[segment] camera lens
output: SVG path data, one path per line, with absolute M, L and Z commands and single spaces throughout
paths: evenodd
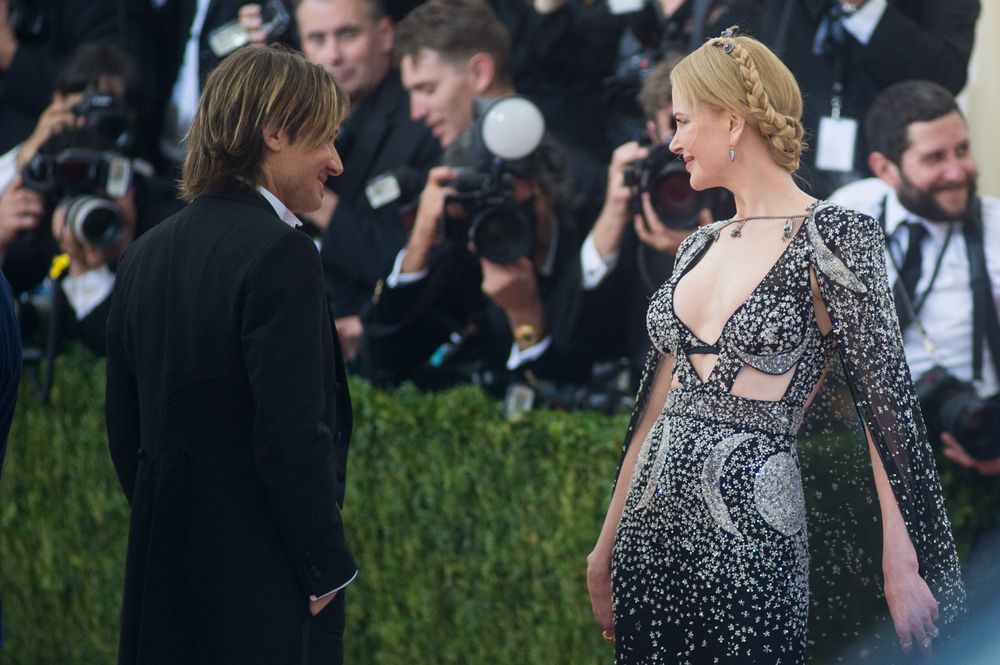
M 1000 457 L 1000 441 L 996 436 L 1000 422 L 1000 412 L 995 404 L 981 399 L 970 389 L 955 394 L 941 403 L 940 410 L 940 419 L 943 430 L 953 433 L 972 458 L 982 460 L 988 460 Z
M 492 207 L 484 210 L 477 216 L 470 231 L 470 235 L 477 255 L 498 264 L 509 264 L 530 253 L 534 239 L 534 229 L 530 219 L 518 210 L 507 207 Z
M 691 188 L 689 173 L 672 168 L 674 164 L 668 164 L 666 168 L 654 176 L 649 188 L 651 203 L 658 216 L 666 226 L 676 229 L 687 229 L 696 227 L 701 206 L 699 194 Z
M 96 246 L 104 246 L 113 244 L 120 239 L 124 226 L 124 222 L 120 208 L 110 200 L 90 195 L 84 195 L 72 199 L 67 207 L 66 218 L 66 223 L 76 238 L 81 242 Z

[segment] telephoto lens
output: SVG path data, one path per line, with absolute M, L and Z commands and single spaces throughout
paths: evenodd
M 80 195 L 66 201 L 66 224 L 78 241 L 99 247 L 113 245 L 121 239 L 124 226 L 124 222 L 121 209 L 113 202 L 107 199 L 91 195 Z

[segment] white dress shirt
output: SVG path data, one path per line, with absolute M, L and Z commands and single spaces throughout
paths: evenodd
M 861 44 L 866 45 L 870 40 L 887 7 L 887 0 L 868 0 L 855 12 L 843 20 L 843 25 L 846 31 L 853 35 Z
M 922 246 L 921 276 L 916 288 L 915 303 L 926 296 L 917 318 L 936 349 L 936 359 L 926 350 L 916 325 L 912 324 L 903 332 L 904 350 L 914 381 L 938 363 L 962 381 L 972 381 L 972 333 L 973 311 L 968 258 L 965 240 L 959 224 L 951 222 L 932 222 L 918 217 L 905 209 L 889 186 L 877 178 L 868 178 L 849 184 L 833 193 L 828 200 L 879 219 L 885 201 L 885 226 L 887 237 L 887 265 L 890 285 L 896 282 L 897 276 L 891 257 L 897 266 L 902 265 L 910 235 L 903 223 L 913 221 L 922 223 L 928 232 Z M 1000 308 L 1000 199 L 982 196 L 983 237 L 987 271 L 991 284 L 994 306 Z M 998 381 L 987 342 L 984 338 L 982 380 L 975 386 L 979 395 L 985 397 L 998 393 Z M 931 287 L 931 278 L 939 256 L 941 260 L 940 270 Z M 953 223 L 954 227 L 949 239 L 949 228 Z
M 195 115 L 200 94 L 199 60 L 200 38 L 211 0 L 197 0 L 196 9 L 184 51 L 182 61 L 172 92 L 166 113 L 163 131 L 160 137 L 160 148 L 164 155 L 178 163 L 183 161 L 186 149 L 182 142 Z
M 301 220 L 292 212 L 272 193 L 263 186 L 259 185 L 255 188 L 265 199 L 271 206 L 282 221 L 293 228 L 302 226 Z

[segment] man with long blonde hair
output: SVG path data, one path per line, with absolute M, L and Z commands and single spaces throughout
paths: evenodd
M 110 450 L 124 492 L 132 508 L 126 567 L 119 663 L 289 664 L 342 662 L 343 590 L 358 571 L 344 537 L 341 517 L 351 413 L 342 358 L 325 301 L 319 257 L 309 237 L 295 229 L 298 214 L 319 208 L 326 179 L 343 171 L 333 140 L 348 107 L 347 97 L 327 73 L 298 54 L 275 48 L 246 48 L 231 55 L 210 75 L 190 131 L 180 190 L 190 205 L 136 241 L 121 261 L 108 324 L 107 422 Z

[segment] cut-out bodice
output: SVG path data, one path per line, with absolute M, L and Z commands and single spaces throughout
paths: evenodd
M 810 285 L 810 267 L 813 256 L 807 226 L 813 222 L 810 214 L 759 284 L 726 322 L 717 341 L 702 340 L 679 318 L 674 307 L 674 293 L 677 285 L 711 248 L 720 231 L 731 223 L 726 220 L 699 229 L 679 254 L 673 275 L 653 297 L 647 315 L 647 324 L 651 340 L 658 350 L 675 356 L 674 370 L 681 389 L 730 394 L 740 369 L 747 366 L 769 375 L 780 375 L 796 369 L 780 401 L 801 408 L 819 378 L 833 350 L 832 337 L 823 337 L 816 322 Z M 718 357 L 709 374 L 703 379 L 694 368 L 690 354 L 707 352 L 717 353 Z

